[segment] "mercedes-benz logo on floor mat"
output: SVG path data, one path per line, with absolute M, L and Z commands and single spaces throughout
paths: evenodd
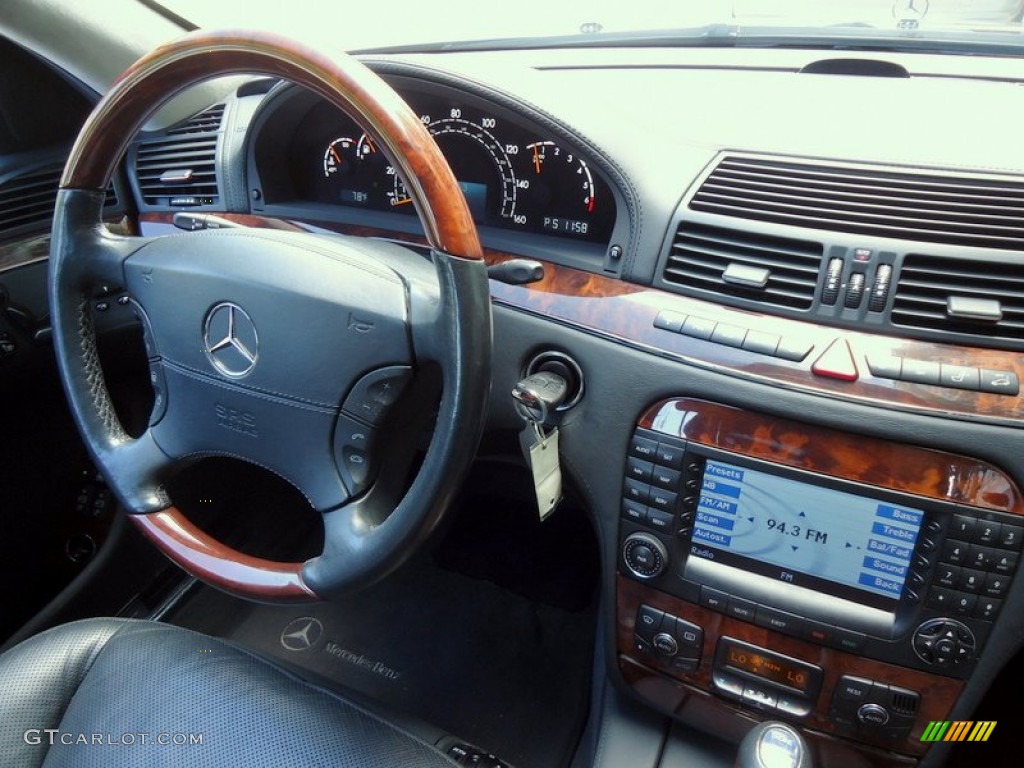
M 283 647 L 292 651 L 299 651 L 308 650 L 316 644 L 323 634 L 323 626 L 319 620 L 311 617 L 300 617 L 287 624 L 281 634 L 280 641 Z
M 206 316 L 204 327 L 205 352 L 213 365 L 220 373 L 232 378 L 240 378 L 250 373 L 257 363 L 259 343 L 255 325 L 251 317 L 239 306 L 231 302 L 222 302 L 213 307 Z

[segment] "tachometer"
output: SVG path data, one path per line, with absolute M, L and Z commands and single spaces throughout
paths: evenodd
M 527 200 L 523 206 L 524 214 L 535 217 L 534 226 L 552 233 L 586 236 L 591 232 L 592 218 L 598 207 L 598 194 L 593 175 L 587 163 L 570 150 L 561 148 L 556 142 L 548 140 L 529 143 L 525 148 L 526 169 L 524 175 L 529 181 Z
M 322 166 L 325 182 L 328 186 L 327 199 L 347 204 L 366 206 L 378 206 L 387 192 L 381 185 L 382 169 L 387 162 L 370 137 L 364 133 L 357 139 L 347 136 L 337 138 L 329 142 L 323 154 Z

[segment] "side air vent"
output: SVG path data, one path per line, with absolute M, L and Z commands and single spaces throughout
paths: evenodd
M 911 254 L 905 257 L 896 287 L 890 321 L 895 325 L 951 333 L 1019 341 L 1024 339 L 1024 261 L 1015 264 L 969 259 L 944 258 Z
M 729 296 L 761 303 L 807 310 L 813 303 L 824 247 L 818 243 L 682 222 L 673 241 L 662 277 L 666 283 L 699 295 L 713 294 Z
M 691 209 L 733 217 L 862 235 L 880 236 L 926 242 L 1020 250 L 1024 250 L 1024 179 L 979 174 L 899 171 L 886 167 L 851 164 L 830 164 L 741 156 L 725 156 L 702 184 L 688 205 Z
M 188 207 L 216 204 L 219 200 L 216 170 L 216 153 L 219 129 L 224 111 L 223 105 L 216 105 L 169 130 L 161 137 L 144 141 L 138 146 L 135 158 L 135 170 L 141 196 L 146 204 L 155 206 Z
M 62 168 L 58 166 L 40 169 L 8 180 L 0 185 L 0 230 L 4 231 L 32 225 L 47 225 L 52 218 L 58 186 Z

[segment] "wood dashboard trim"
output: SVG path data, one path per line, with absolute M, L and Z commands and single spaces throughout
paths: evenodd
M 1024 405 L 1020 396 L 993 394 L 878 378 L 869 374 L 867 356 L 893 357 L 1013 372 L 1024 383 L 1024 355 L 1006 350 L 962 346 L 864 333 L 722 306 L 572 268 L 546 263 L 544 279 L 522 287 L 491 281 L 492 299 L 497 303 L 525 311 L 702 368 L 797 391 L 888 408 L 977 421 L 1024 426 Z M 682 335 L 653 327 L 660 311 L 671 311 L 752 329 L 763 329 L 768 322 L 781 337 L 804 339 L 813 346 L 809 355 L 799 363 Z M 853 382 L 813 374 L 812 365 L 836 340 L 848 344 L 858 376 Z M 424 244 L 423 237 L 371 228 L 324 222 L 311 225 L 291 221 L 292 226 L 325 229 L 351 235 L 385 238 Z M 249 226 L 281 228 L 280 220 L 269 217 L 221 213 L 215 215 Z M 146 223 L 170 223 L 172 214 L 146 213 L 139 218 Z M 485 260 L 491 265 L 512 258 L 511 254 L 485 249 Z
M 1012 478 L 1001 470 L 983 461 L 941 451 L 838 431 L 694 399 L 676 398 L 664 400 L 650 407 L 639 420 L 639 426 L 660 431 L 696 443 L 791 467 L 877 487 L 980 508 L 1024 515 L 1024 496 Z

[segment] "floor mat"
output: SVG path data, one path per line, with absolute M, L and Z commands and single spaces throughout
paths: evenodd
M 266 655 L 300 666 L 343 687 L 354 689 L 396 709 L 402 710 L 498 755 L 518 768 L 555 768 L 569 763 L 587 710 L 594 630 L 593 611 L 571 611 L 527 599 L 488 582 L 429 565 L 419 565 L 400 572 L 374 588 L 338 602 L 308 606 L 267 606 L 248 603 L 203 587 L 171 616 L 172 623 L 227 638 Z

